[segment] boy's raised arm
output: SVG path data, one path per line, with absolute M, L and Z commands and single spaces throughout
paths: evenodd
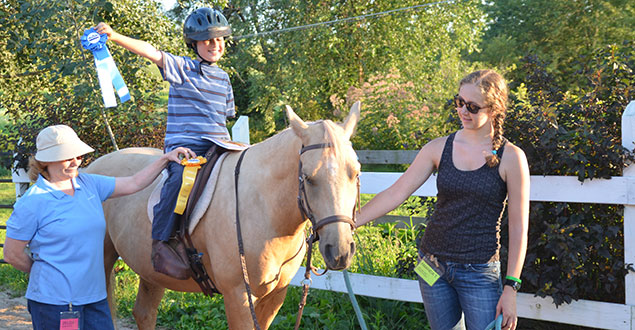
M 107 24 L 101 21 L 94 29 L 100 34 L 107 34 L 108 39 L 136 54 L 147 58 L 161 68 L 163 68 L 163 54 L 152 45 L 145 41 L 136 39 L 120 34 L 115 31 Z

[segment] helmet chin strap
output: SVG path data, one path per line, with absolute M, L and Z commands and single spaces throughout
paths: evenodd
M 208 65 L 212 65 L 212 63 L 206 60 L 202 57 L 198 51 L 197 46 L 195 43 L 192 43 L 192 47 L 197 55 L 200 59 L 201 65 L 199 65 L 199 74 L 202 75 L 202 65 L 204 64 Z

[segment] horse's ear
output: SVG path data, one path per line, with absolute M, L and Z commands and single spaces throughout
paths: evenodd
M 304 130 L 308 128 L 308 126 L 293 110 L 289 105 L 286 105 L 285 109 L 286 115 L 290 124 L 290 125 L 296 134 L 297 136 L 302 137 L 302 134 Z
M 352 106 L 350 111 L 347 117 L 342 124 L 346 135 L 348 139 L 352 136 L 354 132 L 358 122 L 360 118 L 360 101 L 356 101 Z

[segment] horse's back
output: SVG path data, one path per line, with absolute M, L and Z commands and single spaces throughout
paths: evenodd
M 87 172 L 92 173 L 118 177 L 123 176 L 129 176 L 134 174 L 149 164 L 162 154 L 161 150 L 154 148 L 126 148 L 105 155 L 100 157 L 91 163 L 86 169 Z

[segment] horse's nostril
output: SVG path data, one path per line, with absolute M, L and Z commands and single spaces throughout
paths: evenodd
M 351 256 L 355 254 L 356 248 L 355 243 L 353 242 L 351 242 L 350 247 L 350 253 L 349 253 Z
M 325 260 L 325 261 L 330 262 L 334 260 L 333 254 L 331 248 L 332 250 L 332 245 L 327 243 L 324 249 L 325 255 L 323 256 Z

